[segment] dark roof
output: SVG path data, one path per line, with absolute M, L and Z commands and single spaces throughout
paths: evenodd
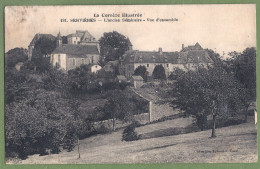
M 97 54 L 98 56 L 99 52 L 98 49 L 96 45 L 76 45 L 68 44 L 64 44 L 61 46 L 56 48 L 52 53 L 56 54 L 59 53 L 68 54 L 77 56 L 81 56 L 81 57 L 87 54 Z
M 179 53 L 177 52 L 164 52 L 160 54 L 159 52 L 146 51 L 142 51 L 132 50 L 131 51 L 127 51 L 124 55 L 122 61 L 126 63 L 167 63 L 176 63 L 178 58 Z
M 41 37 L 45 37 L 51 39 L 51 40 L 55 40 L 56 38 L 56 37 L 50 34 L 36 34 L 30 43 L 29 46 L 35 45 L 35 44 Z
M 203 49 L 199 43 L 198 42 L 193 46 L 184 47 L 181 51 L 182 52 L 184 52 L 192 50 L 203 50 Z
M 196 63 L 211 63 L 213 62 L 209 55 L 207 51 L 202 48 L 199 43 L 197 43 L 193 46 L 189 46 L 185 48 L 180 52 L 169 52 L 149 51 L 145 51 L 131 50 L 126 52 L 123 56 L 121 60 L 122 62 L 127 63 L 170 63 L 175 64 Z
M 209 55 L 208 56 L 208 52 L 205 50 L 192 50 L 190 51 L 184 52 L 180 52 L 178 60 L 178 63 L 211 63 L 213 62 Z
M 79 37 L 81 38 L 81 42 L 85 43 L 88 42 L 97 42 L 93 36 L 86 30 L 85 31 L 77 30 L 75 34 L 70 34 L 66 37 Z

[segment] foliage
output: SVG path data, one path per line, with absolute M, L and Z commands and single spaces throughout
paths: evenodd
M 133 122 L 125 128 L 122 135 L 122 141 L 131 141 L 138 140 L 141 138 L 140 134 L 139 136 L 135 130 L 137 124 L 135 123 L 137 122 Z
M 106 119 L 113 119 L 113 128 L 115 131 L 115 119 L 118 119 L 125 122 L 131 121 L 133 119 L 133 115 L 141 113 L 147 112 L 147 108 L 148 104 L 147 102 L 139 98 L 136 98 L 126 91 L 119 90 L 115 90 L 108 93 L 108 100 L 105 104 L 103 108 L 103 110 Z
M 50 59 L 48 55 L 56 48 L 56 42 L 54 38 L 54 40 L 44 36 L 42 36 L 35 44 L 32 55 L 32 62 L 33 64 L 36 68 L 36 70 L 42 73 L 47 71 L 51 68 Z
M 224 116 L 229 117 L 228 109 L 236 110 L 240 108 L 242 99 L 243 99 L 240 95 L 243 89 L 239 83 L 232 74 L 228 74 L 224 69 L 217 67 L 207 69 L 200 69 L 197 71 L 189 71 L 179 78 L 177 80 L 173 87 L 172 94 L 175 99 L 172 103 L 173 106 L 185 111 L 186 114 L 191 115 L 196 117 L 198 123 L 204 122 L 206 117 L 209 115 L 213 115 L 212 137 L 215 137 L 215 121 L 217 116 Z M 201 129 L 203 129 L 203 125 L 200 125 Z
M 245 116 L 245 123 L 247 120 L 248 108 L 252 102 L 256 101 L 256 49 L 252 47 L 253 48 L 247 48 L 241 53 L 235 52 L 237 51 L 231 52 L 229 55 L 233 57 L 229 60 L 230 64 L 230 68 L 232 72 L 238 80 L 242 85 L 244 89 L 244 91 L 240 93 L 243 98 L 242 103 L 244 107 L 245 111 L 244 110 Z
M 54 92 L 49 92 L 45 90 L 41 89 L 31 90 L 26 91 L 27 94 L 28 95 L 21 100 L 7 104 L 6 105 L 5 112 L 6 126 L 5 130 L 6 142 L 6 148 L 7 152 L 13 149 L 11 148 L 15 146 L 17 152 L 22 159 L 26 158 L 30 154 L 35 153 L 46 154 L 46 150 L 50 149 L 52 153 L 58 153 L 61 145 L 65 142 L 66 138 L 73 139 L 71 133 L 77 133 L 78 111 L 77 112 L 78 103 L 74 101 L 61 97 L 60 93 Z
M 5 63 L 7 67 L 14 67 L 17 63 L 21 62 L 25 62 L 26 61 L 28 57 L 27 58 L 27 53 L 28 53 L 27 49 L 21 48 L 15 48 L 10 50 L 6 53 L 5 54 Z
M 146 82 L 147 80 L 147 70 L 145 66 L 139 66 L 135 69 L 134 74 L 135 75 L 140 76 L 144 79 L 145 79 Z
M 41 37 L 40 37 L 38 41 L 36 41 L 34 48 L 34 50 L 38 51 L 40 53 L 37 53 L 38 55 L 32 57 L 42 57 L 46 56 L 52 52 L 56 47 L 56 39 L 51 39 L 47 37 L 43 36 Z
M 245 87 L 249 93 L 250 97 L 250 100 L 255 100 L 256 96 L 256 49 L 254 48 L 247 48 L 239 55 L 235 58 L 234 59 L 234 73 L 236 77 Z
M 164 69 L 162 65 L 156 65 L 153 71 L 152 75 L 154 79 L 164 79 L 162 80 L 166 79 L 165 69 Z
M 127 38 L 123 35 L 115 31 L 112 32 L 104 33 L 102 37 L 99 39 L 100 47 L 100 53 L 102 58 L 104 58 L 105 62 L 111 61 L 118 60 L 120 56 L 121 56 L 127 51 L 128 47 L 129 39 Z
M 185 72 L 185 71 L 177 67 L 178 68 L 174 68 L 173 72 L 171 72 L 171 73 L 168 78 L 168 79 L 173 80 L 175 80 L 182 76 Z
M 67 36 L 62 36 L 62 44 L 68 44 Z

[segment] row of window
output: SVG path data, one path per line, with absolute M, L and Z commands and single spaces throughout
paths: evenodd
M 61 62 L 61 57 L 62 56 L 58 55 L 58 64 L 62 63 Z M 73 59 L 72 62 L 72 63 L 75 67 L 76 63 L 76 59 Z M 82 58 L 81 60 L 81 64 L 85 64 L 85 59 Z M 94 56 L 92 56 L 91 59 L 91 63 L 94 63 Z M 53 58 L 52 56 L 51 61 L 53 64 Z
M 148 68 L 150 65 L 151 64 L 147 64 L 146 67 Z M 169 64 L 166 64 L 166 67 L 169 67 Z M 130 66 L 129 64 L 129 68 L 130 70 Z M 155 65 L 156 67 L 156 64 Z

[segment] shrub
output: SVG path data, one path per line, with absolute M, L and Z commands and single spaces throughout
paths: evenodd
M 139 140 L 140 138 L 140 134 L 139 136 L 135 130 L 135 128 L 137 124 L 138 123 L 134 122 L 133 123 L 129 125 L 124 129 L 122 137 L 122 141 L 130 141 Z

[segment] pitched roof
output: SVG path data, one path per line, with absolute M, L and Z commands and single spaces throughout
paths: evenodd
M 209 55 L 208 56 L 208 52 L 205 50 L 192 50 L 190 51 L 184 52 L 180 52 L 179 58 L 178 59 L 178 63 L 184 63 L 182 64 L 187 63 L 211 63 L 213 62 Z
M 193 46 L 189 46 L 185 47 L 180 51 L 183 52 L 184 52 L 192 50 L 203 50 L 203 49 L 199 43 L 198 42 Z
M 87 54 L 97 54 L 98 56 L 99 52 L 98 49 L 96 45 L 80 45 L 64 44 L 61 46 L 56 48 L 52 53 L 55 54 L 61 53 L 64 54 L 68 54 L 76 56 L 83 57 Z
M 50 34 L 41 34 L 37 33 L 39 34 L 35 34 L 34 38 L 32 40 L 29 45 L 30 46 L 35 45 L 35 44 L 41 37 L 45 37 L 51 39 L 51 40 L 55 40 L 56 38 L 56 37 Z
M 122 61 L 128 63 L 167 63 L 173 63 L 177 62 L 178 56 L 179 55 L 178 52 L 164 52 L 160 54 L 159 52 L 146 51 L 130 50 L 132 51 L 127 51 L 124 55 Z
M 140 76 L 132 76 L 133 79 L 137 81 L 143 81 L 143 78 Z
M 76 33 L 72 34 L 70 34 L 66 37 L 80 37 L 82 42 L 84 43 L 85 42 L 97 42 L 95 39 L 94 35 L 93 37 L 86 29 L 85 31 L 77 30 Z

